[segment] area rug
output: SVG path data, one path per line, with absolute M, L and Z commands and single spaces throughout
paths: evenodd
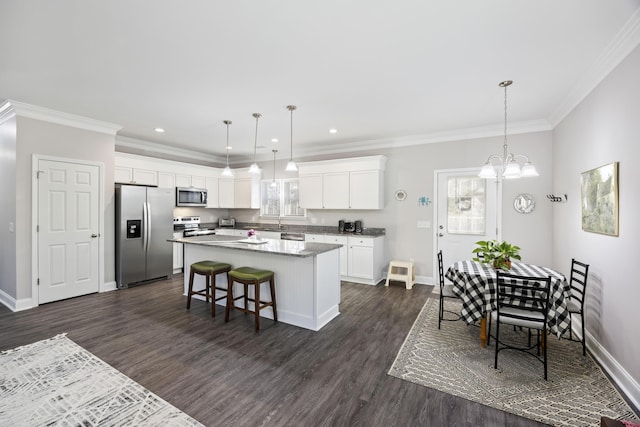
M 565 340 L 549 339 L 548 358 L 548 381 L 543 379 L 543 365 L 534 358 L 517 351 L 507 350 L 499 352 L 498 369 L 494 369 L 494 340 L 485 348 L 480 347 L 478 327 L 466 325 L 464 321 L 444 322 L 438 330 L 438 298 L 429 298 L 421 311 L 389 371 L 390 375 L 547 424 L 562 426 L 600 426 L 600 416 L 607 416 L 611 418 L 637 420 L 632 410 L 613 387 L 595 362 L 588 356 L 582 356 L 581 344 Z M 528 332 L 501 327 L 501 338 L 526 344 Z M 461 303 L 447 300 L 445 308 L 456 312 L 460 311 Z
M 201 426 L 201 424 L 73 342 L 63 334 L 52 338 L 6 351 L 0 352 L 0 425 L 5 426 L 175 426 Z

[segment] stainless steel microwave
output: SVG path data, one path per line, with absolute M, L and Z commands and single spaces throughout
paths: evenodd
M 176 187 L 176 206 L 207 207 L 207 190 L 205 189 L 190 187 Z

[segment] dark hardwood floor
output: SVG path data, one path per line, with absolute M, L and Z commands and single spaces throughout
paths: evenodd
M 212 319 L 207 303 L 193 300 L 190 312 L 186 310 L 186 298 L 182 294 L 182 275 L 170 280 L 107 293 L 90 295 L 43 305 L 37 308 L 15 313 L 0 305 L 0 350 L 9 349 L 66 332 L 69 338 L 139 383 L 207 426 L 344 426 L 537 426 L 541 424 L 387 375 L 389 368 L 426 299 L 430 296 L 432 287 L 419 285 L 408 291 L 398 282 L 388 287 L 343 283 L 340 315 L 318 333 L 265 319 L 260 334 L 254 332 L 252 317 L 234 311 L 230 323 L 224 324 L 224 310 L 220 308 Z

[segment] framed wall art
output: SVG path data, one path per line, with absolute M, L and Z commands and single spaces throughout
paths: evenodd
M 614 236 L 618 236 L 618 161 L 581 173 L 581 197 L 582 229 L 585 231 Z

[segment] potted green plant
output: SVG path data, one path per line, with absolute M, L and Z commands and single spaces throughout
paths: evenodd
M 511 259 L 521 260 L 521 256 L 519 255 L 520 247 L 509 243 L 505 241 L 499 242 L 495 239 L 490 241 L 479 241 L 475 243 L 479 246 L 472 251 L 477 256 L 472 260 L 487 264 L 491 263 L 496 269 L 503 269 L 507 270 L 511 268 Z

